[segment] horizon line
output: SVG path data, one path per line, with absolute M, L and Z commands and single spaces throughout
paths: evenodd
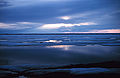
M 120 33 L 4 33 L 0 34 L 1 35 L 85 35 L 89 34 L 87 35 L 91 34 L 94 35 L 99 34 L 97 35 L 102 34 L 102 35 L 107 34 L 119 34 L 120 36 Z

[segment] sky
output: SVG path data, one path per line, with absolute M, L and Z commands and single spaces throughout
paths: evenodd
M 0 0 L 0 33 L 120 33 L 120 21 L 119 23 L 120 17 L 120 0 Z

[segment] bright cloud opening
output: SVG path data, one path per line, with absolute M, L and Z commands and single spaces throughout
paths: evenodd
M 72 18 L 69 16 L 63 16 L 58 18 L 61 18 L 59 19 L 68 20 Z
M 61 27 L 71 27 L 75 26 L 88 25 L 96 25 L 96 23 L 90 22 L 86 22 L 84 23 L 72 24 L 59 23 L 55 24 L 45 24 L 37 28 L 40 29 L 57 29 Z

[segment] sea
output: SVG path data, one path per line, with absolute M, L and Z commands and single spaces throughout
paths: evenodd
M 109 61 L 120 61 L 120 34 L 116 33 L 106 34 L 92 34 L 88 33 L 90 34 L 1 34 L 0 37 L 0 69 L 3 68 L 10 69 L 18 71 L 22 71 L 25 70 L 24 67 L 30 68 L 35 67 L 50 67 L 67 65 L 74 64 L 80 64 L 97 63 Z M 66 69 L 68 72 L 68 70 L 75 73 L 81 74 L 101 72 L 108 72 L 113 71 L 113 69 L 97 68 L 76 68 L 78 69 L 72 68 L 74 69 Z M 62 70 L 64 69 L 60 69 L 58 70 Z M 48 72 L 52 72 L 51 70 Z M 1 72 L 3 73 L 3 71 L 0 71 Z

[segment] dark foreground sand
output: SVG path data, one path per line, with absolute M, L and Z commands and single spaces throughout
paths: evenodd
M 45 67 L 35 66 L 28 66 L 30 65 L 24 66 L 25 65 L 21 66 L 8 66 L 6 65 L 0 66 L 0 78 L 120 78 L 120 62 L 110 61 L 112 62 L 93 63 L 89 64 L 80 64 L 72 65 L 58 66 L 54 67 L 54 66 Z
M 42 75 L 36 75 L 28 74 L 27 76 L 27 74 L 24 76 L 20 76 L 13 74 L 15 75 L 12 75 L 0 76 L 0 78 L 120 78 L 120 74 L 118 74 L 114 73 L 116 74 L 112 73 L 106 74 L 102 73 L 98 74 L 89 74 L 79 75 L 71 74 L 67 72 L 53 72 L 55 73 L 50 73 Z

